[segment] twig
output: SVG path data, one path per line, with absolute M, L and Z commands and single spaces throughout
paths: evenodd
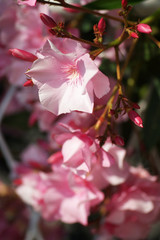
M 11 153 L 7 145 L 7 143 L 6 143 L 2 134 L 1 127 L 1 123 L 4 116 L 6 110 L 12 98 L 16 88 L 15 86 L 11 86 L 8 91 L 3 100 L 2 101 L 0 108 L 0 147 L 3 155 L 10 170 L 11 172 L 16 165 L 16 162 Z
M 11 171 L 15 168 L 16 164 L 16 162 L 11 153 L 7 145 L 1 132 L 0 130 L 0 145 L 1 151 L 3 155 L 10 170 Z
M 13 95 L 15 92 L 16 87 L 15 86 L 11 86 L 8 91 L 3 100 L 2 101 L 2 102 L 0 106 L 0 124 L 2 120 L 5 112 L 13 96 Z
M 32 209 L 31 208 L 31 213 L 29 225 L 27 230 L 26 235 L 24 240 L 44 240 L 43 236 L 42 235 L 39 230 L 38 226 L 40 218 L 40 215 Z
M 38 0 L 36 1 L 43 4 L 47 4 L 55 6 L 61 6 L 63 7 L 72 9 L 86 13 L 92 14 L 95 15 L 106 18 L 110 19 L 120 22 L 122 22 L 123 24 L 124 20 L 122 18 L 113 16 L 105 13 L 106 14 L 101 13 L 97 11 L 93 10 L 80 6 L 76 6 L 65 2 L 61 3 L 57 3 L 45 0 Z

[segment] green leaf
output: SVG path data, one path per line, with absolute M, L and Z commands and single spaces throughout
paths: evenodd
M 150 149 L 156 145 L 160 139 L 160 83 L 159 79 L 155 79 L 154 84 L 154 88 L 153 88 L 149 103 L 146 111 L 144 124 L 143 133 L 143 137 L 145 146 L 149 149 Z
M 97 10 L 102 10 L 107 9 L 109 10 L 114 9 L 121 8 L 121 0 L 96 0 L 92 2 L 84 6 L 84 7 L 94 10 L 92 9 Z M 142 0 L 128 0 L 128 4 L 130 5 L 134 5 L 138 3 L 144 1 Z

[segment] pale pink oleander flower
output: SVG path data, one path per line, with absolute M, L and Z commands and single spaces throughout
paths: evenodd
M 56 124 L 52 124 L 52 125 L 48 133 L 49 140 L 50 146 L 54 151 L 55 153 L 55 150 L 59 150 L 59 144 L 57 144 L 55 140 L 55 136 L 56 136 L 63 133 L 68 132 L 68 129 L 65 129 L 63 125 L 65 124 L 65 125 L 69 126 L 73 129 L 81 129 L 82 132 L 84 132 L 92 126 L 95 122 L 96 121 L 94 116 L 92 114 L 81 112 L 75 111 L 70 113 L 61 115 L 61 118 L 57 118 L 56 120 Z M 39 125 L 41 128 L 41 116 L 38 122 L 39 122 L 40 125 Z M 48 112 L 49 113 L 53 115 L 54 116 L 52 113 Z
M 46 34 L 48 37 L 48 33 L 45 33 L 44 29 L 45 27 L 40 19 L 39 14 L 41 12 L 48 13 L 48 7 L 44 5 L 42 10 L 40 5 L 38 8 L 30 8 L 26 6 L 20 7 L 13 0 L 9 5 L 7 1 L 1 1 L 6 3 L 3 7 L 3 2 L 2 5 L 0 19 L 0 27 L 1 31 L 0 36 L 0 75 L 6 75 L 11 84 L 22 85 L 25 81 L 26 78 L 24 72 L 31 66 L 30 62 L 27 66 L 26 62 L 13 58 L 8 52 L 9 49 L 16 48 L 24 49 L 27 52 L 33 53 L 44 44 Z
M 39 170 L 39 169 L 43 170 L 42 169 L 46 170 L 45 169 L 50 166 L 49 165 L 47 161 L 48 157 L 48 153 L 45 145 L 47 145 L 47 143 L 41 143 L 36 142 L 38 143 L 31 144 L 26 147 L 22 152 L 20 155 L 21 163 L 17 164 L 14 170 L 13 174 L 14 178 L 15 176 L 19 178 L 25 174 L 32 173 L 33 169 Z
M 103 165 L 99 163 L 101 162 L 96 162 L 91 171 L 89 177 L 91 179 L 95 186 L 96 186 L 100 189 L 102 189 L 110 185 L 115 186 L 124 183 L 128 177 L 129 173 L 129 169 L 128 165 L 124 160 L 126 154 L 126 150 L 120 147 L 119 147 L 111 142 L 110 138 L 109 137 L 103 146 L 102 149 L 106 152 L 114 159 L 113 164 L 112 163 L 109 167 L 101 166 Z
M 105 224 L 106 230 L 114 236 L 121 238 L 125 240 L 134 240 L 145 239 L 148 234 L 152 224 L 159 218 L 160 214 L 160 193 L 159 189 L 160 187 L 160 183 L 156 182 L 156 178 L 150 175 L 146 170 L 141 167 L 136 168 L 132 167 L 130 169 L 130 174 L 126 181 L 118 188 L 115 194 L 111 198 L 106 207 L 108 212 Z
M 38 163 L 43 165 L 47 165 L 47 162 L 48 154 L 46 150 L 42 148 L 42 146 L 36 143 L 32 144 L 31 144 L 25 148 L 21 154 L 20 159 L 21 157 L 22 162 L 26 164 L 29 164 L 33 162 Z
M 102 167 L 106 168 L 110 168 L 113 163 L 114 165 L 114 159 L 112 155 L 99 146 L 99 142 L 93 138 L 88 135 L 87 133 L 83 133 L 79 130 L 73 130 L 70 128 L 70 132 L 68 132 L 55 136 L 56 142 L 63 146 L 61 151 L 62 155 L 62 164 L 63 166 L 68 168 L 78 175 L 84 178 L 85 178 L 89 175 L 88 174 L 92 172 L 92 169 L 96 166 L 100 165 Z
M 87 225 L 88 220 L 87 220 L 90 213 L 90 208 L 100 203 L 104 199 L 103 193 L 98 190 L 89 182 L 77 176 L 71 172 L 65 169 L 60 169 L 60 167 L 51 173 L 34 172 L 27 174 L 22 177 L 22 183 L 16 189 L 17 194 L 27 203 L 33 206 L 36 210 L 40 212 L 45 219 L 50 220 L 60 220 L 67 223 L 72 223 L 79 222 L 84 225 Z
M 91 59 L 85 49 L 80 44 L 73 40 L 67 39 L 62 39 L 63 43 L 63 47 L 54 45 L 54 43 L 48 40 L 41 51 L 37 54 L 38 58 L 33 64 L 31 68 L 27 73 L 28 76 L 32 78 L 33 83 L 37 85 L 39 89 L 39 97 L 42 104 L 45 108 L 57 115 L 70 112 L 76 110 L 85 112 L 92 113 L 93 109 L 94 101 L 94 93 L 99 98 L 100 98 L 109 92 L 109 81 L 107 76 L 100 72 L 95 63 Z
M 36 0 L 17 0 L 18 4 L 23 5 L 35 6 L 36 4 Z

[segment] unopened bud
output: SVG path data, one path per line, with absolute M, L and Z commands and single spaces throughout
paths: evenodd
M 130 37 L 137 38 L 139 38 L 138 34 L 135 32 L 131 32 L 130 35 Z
M 49 29 L 49 31 L 52 35 L 56 35 L 56 31 L 52 30 L 54 29 Z
M 115 136 L 114 140 L 115 144 L 120 146 L 124 146 L 124 141 L 122 137 L 117 135 L 118 136 Z
M 150 34 L 152 31 L 151 27 L 147 24 L 145 24 L 141 23 L 143 24 L 138 24 L 137 27 L 137 31 L 141 32 L 142 33 Z
M 25 87 L 33 86 L 33 83 L 31 79 L 27 80 L 23 85 Z
M 38 57 L 33 54 L 23 50 L 17 49 L 9 49 L 9 54 L 10 52 L 13 56 L 25 61 L 34 62 L 37 58 Z
M 42 21 L 47 27 L 52 28 L 56 27 L 57 25 L 55 21 L 49 16 L 43 13 L 40 13 L 40 17 Z
M 127 4 L 128 6 L 128 1 L 126 0 L 122 0 L 121 3 L 121 4 L 124 10 L 125 8 L 126 10 Z
M 136 109 L 140 109 L 140 106 L 136 103 L 132 103 L 132 107 Z
M 142 119 L 139 115 L 138 113 L 133 110 L 131 110 L 128 112 L 128 116 L 130 119 L 132 121 L 138 126 L 143 128 L 143 123 Z
M 106 25 L 105 20 L 102 18 L 101 18 L 98 23 L 98 29 L 100 33 L 103 33 L 105 31 Z

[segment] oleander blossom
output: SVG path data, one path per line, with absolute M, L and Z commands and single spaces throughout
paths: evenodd
M 128 177 L 124 183 L 118 188 L 116 192 L 107 203 L 106 208 L 108 212 L 104 225 L 107 231 L 114 236 L 124 240 L 133 240 L 146 239 L 152 224 L 159 218 L 160 214 L 160 193 L 159 189 L 160 187 L 160 183 L 156 181 L 158 179 L 154 176 L 151 176 L 148 171 L 140 167 L 130 167 L 130 173 Z
M 83 179 L 68 170 L 64 169 L 60 168 L 54 168 L 55 172 L 46 173 L 42 172 L 33 172 L 23 175 L 21 179 L 21 183 L 16 189 L 16 193 L 27 203 L 33 206 L 34 209 L 42 214 L 43 217 L 47 220 L 60 220 L 67 223 L 74 223 L 79 222 L 84 225 L 87 225 L 91 207 L 92 207 L 100 203 L 104 198 L 103 193 L 98 190 L 92 183 Z
M 59 115 L 63 113 L 67 113 L 75 110 L 90 113 L 92 113 L 93 109 L 94 101 L 94 94 L 99 98 L 107 94 L 110 89 L 108 77 L 103 74 L 98 68 L 94 62 L 86 51 L 81 44 L 73 40 L 69 39 L 63 39 L 59 38 L 59 42 L 53 40 L 53 41 L 48 40 L 42 49 L 37 53 L 38 59 L 33 62 L 31 69 L 27 71 L 27 75 L 31 78 L 34 84 L 38 87 L 39 91 L 39 95 L 40 101 L 45 108 L 50 111 L 56 115 Z
M 78 130 L 71 130 L 71 127 L 70 129 L 72 132 L 63 133 L 54 137 L 59 145 L 63 144 L 62 145 L 62 149 L 60 153 L 59 151 L 59 154 L 55 153 L 48 159 L 49 163 L 55 164 L 56 163 L 61 159 L 61 166 L 69 169 L 78 175 L 84 178 L 88 178 L 87 177 L 91 172 L 95 165 L 95 167 L 100 166 L 105 169 L 110 167 L 115 164 L 115 160 L 113 156 L 98 145 L 99 142 L 93 139 L 88 135 Z

